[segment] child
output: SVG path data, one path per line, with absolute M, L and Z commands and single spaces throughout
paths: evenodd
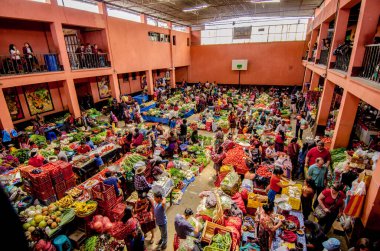
M 154 202 L 155 200 L 154 209 L 154 213 L 156 221 L 156 223 L 158 226 L 161 234 L 161 238 L 158 243 L 158 246 L 156 250 L 162 250 L 166 249 L 167 243 L 167 217 L 165 213 L 166 201 L 161 192 L 160 193 L 159 191 L 154 193 Z

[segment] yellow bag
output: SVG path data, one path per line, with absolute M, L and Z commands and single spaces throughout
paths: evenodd
M 220 169 L 220 171 L 221 173 L 230 172 L 234 170 L 233 166 L 227 165 L 223 165 Z

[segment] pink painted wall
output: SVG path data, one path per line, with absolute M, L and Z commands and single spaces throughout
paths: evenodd
M 34 22 L 19 21 L 15 22 L 11 20 L 0 19 L 0 55 L 9 56 L 9 44 L 14 43 L 22 55 L 22 48 L 25 42 L 29 42 L 33 49 L 35 53 L 42 53 L 57 52 L 57 51 L 53 43 L 51 34 L 48 25 L 44 23 Z
M 248 71 L 241 71 L 241 84 L 278 85 L 302 85 L 304 73 L 304 68 L 300 62 L 302 56 L 304 45 L 304 41 L 297 41 L 293 42 L 250 43 L 244 44 L 212 45 L 191 46 L 191 64 L 189 68 L 189 82 L 206 81 L 216 81 L 220 83 L 227 83 L 238 84 L 238 71 L 231 71 L 233 59 L 248 59 Z

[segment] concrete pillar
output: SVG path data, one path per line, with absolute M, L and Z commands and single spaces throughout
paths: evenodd
M 327 36 L 328 32 L 329 22 L 325 22 L 321 24 L 320 29 L 320 30 L 317 42 L 318 43 L 316 57 L 315 61 L 319 60 L 321 52 L 321 50 L 323 46 L 323 38 L 324 40 Z
M 303 83 L 303 92 L 305 92 L 309 89 L 306 87 L 306 83 L 310 83 L 311 79 L 312 71 L 310 69 L 306 68 L 305 71 Z
M 114 67 L 113 62 L 114 62 L 113 58 L 112 49 L 110 45 L 110 40 L 108 28 L 108 16 L 107 7 L 105 2 L 98 2 L 98 5 L 99 13 L 102 14 L 102 17 L 106 25 L 106 27 L 102 30 L 101 35 L 103 39 L 103 40 L 107 41 L 107 48 L 103 48 L 101 49 L 106 50 L 107 53 L 108 51 L 108 60 L 112 61 L 111 62 L 111 67 L 115 68 Z
M 312 91 L 316 88 L 318 88 L 319 83 L 320 75 L 319 75 L 315 72 L 313 72 L 312 75 L 310 87 L 311 92 Z
M 366 229 L 375 230 L 380 230 L 380 224 L 378 224 L 378 220 L 380 217 L 380 202 L 379 204 L 380 198 L 380 161 L 378 161 L 375 171 L 373 173 L 369 187 L 367 191 L 362 213 L 361 220 L 363 225 Z
M 356 115 L 360 99 L 352 94 L 346 90 L 344 91 L 339 111 L 335 128 L 331 146 L 331 149 L 342 147 L 347 147 L 351 134 L 352 129 Z
M 64 89 L 66 96 L 69 109 L 69 110 L 75 117 L 76 118 L 80 117 L 81 113 L 80 114 L 80 109 L 76 92 L 75 85 L 73 79 L 69 78 L 68 78 L 63 82 Z
M 170 84 L 171 88 L 176 88 L 176 81 L 175 72 L 175 68 L 172 68 L 171 72 L 170 70 Z
M 146 22 L 147 24 L 147 16 L 144 14 L 140 14 L 140 22 L 145 24 Z
M 7 105 L 4 94 L 2 89 L 0 89 L 0 107 L 2 107 L 1 112 L 0 120 L 1 128 L 8 131 L 14 128 L 13 122 Z
M 150 69 L 145 72 L 147 84 L 148 92 L 149 95 L 153 95 L 154 91 L 154 83 L 152 70 Z
M 120 102 L 120 88 L 119 84 L 118 75 L 115 73 L 113 73 L 113 74 L 109 76 L 110 83 L 112 94 L 113 97 L 117 99 L 118 102 Z
M 361 66 L 362 66 L 365 50 L 365 45 L 373 43 L 373 38 L 376 33 L 379 19 L 380 9 L 380 4 L 379 0 L 362 0 L 361 3 L 359 16 L 354 40 L 354 44 L 351 55 L 350 62 L 348 69 L 348 73 L 349 77 L 353 72 L 353 75 L 358 75 Z
M 318 31 L 319 33 L 318 29 L 315 29 L 312 31 L 310 43 L 310 47 L 308 53 L 308 59 L 312 57 L 313 55 L 313 50 L 314 44 L 317 40 L 318 36 Z
M 317 125 L 319 125 L 326 126 L 327 124 L 329 114 L 335 86 L 334 83 L 326 79 L 325 82 L 322 94 L 320 101 L 317 118 Z
M 67 53 L 63 30 L 62 28 L 62 24 L 58 22 L 54 22 L 50 24 L 50 28 L 53 40 L 53 42 L 55 46 L 59 52 L 60 63 L 63 65 L 65 71 L 71 71 L 71 68 L 69 58 Z
M 350 10 L 348 9 L 339 9 L 337 14 L 337 18 L 335 23 L 333 39 L 332 39 L 329 57 L 328 63 L 329 61 L 329 67 L 331 67 L 331 63 L 333 63 L 336 61 L 336 57 L 334 56 L 332 52 L 336 49 L 338 45 L 343 43 L 345 40 L 345 38 L 347 27 L 349 16 Z

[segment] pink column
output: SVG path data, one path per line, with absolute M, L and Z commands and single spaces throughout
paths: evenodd
M 62 24 L 58 22 L 55 22 L 50 24 L 50 28 L 54 44 L 54 45 L 59 52 L 59 56 L 62 66 L 63 64 L 64 69 L 66 72 L 70 72 L 71 68 L 69 58 L 66 50 L 66 46 L 64 38 L 64 32 L 63 34 Z
M 325 82 L 320 102 L 318 112 L 317 121 L 317 125 L 319 125 L 326 126 L 328 118 L 330 111 L 331 104 L 335 86 L 334 83 L 326 79 Z
M 140 22 L 145 24 L 146 22 L 147 24 L 147 16 L 144 14 L 140 14 Z
M 118 102 L 120 102 L 120 90 L 118 77 L 116 73 L 113 74 L 109 76 L 110 80 L 110 84 L 112 92 L 112 96 L 117 99 Z
M 305 71 L 303 83 L 303 92 L 306 92 L 307 91 L 306 84 L 306 83 L 310 83 L 311 79 L 312 71 L 310 69 L 306 68 Z
M 347 27 L 350 9 L 338 9 L 337 19 L 335 23 L 334 33 L 331 45 L 329 58 L 328 62 L 330 63 L 329 67 L 331 67 L 331 63 L 335 62 L 337 60 L 336 59 L 332 52 L 336 49 L 338 45 L 343 43 L 345 40 L 345 38 Z
M 145 70 L 147 85 L 148 89 L 148 93 L 149 95 L 153 95 L 154 91 L 154 86 L 153 79 L 152 70 L 147 70 L 146 72 Z
M 348 73 L 349 77 L 353 72 L 356 76 L 359 71 L 363 61 L 365 50 L 365 45 L 372 43 L 374 36 L 376 32 L 379 18 L 380 8 L 380 4 L 379 0 L 362 0 L 360 10 L 357 27 L 354 40 L 354 44 L 351 55 L 350 62 L 348 69 Z
M 170 72 L 170 84 L 171 88 L 176 88 L 176 80 L 175 73 L 175 69 L 174 66 Z
M 312 91 L 316 88 L 318 88 L 319 81 L 320 77 L 316 72 L 313 72 L 312 75 L 310 87 L 310 91 L 311 89 Z
M 69 108 L 70 111 L 75 117 L 76 118 L 80 117 L 81 113 L 80 114 L 80 109 L 76 92 L 75 85 L 73 79 L 69 78 L 65 78 L 67 79 L 63 82 L 64 90 L 66 95 L 67 101 Z
M 14 128 L 13 122 L 6 102 L 4 94 L 2 89 L 0 89 L 0 107 L 2 107 L 1 112 L 0 120 L 1 128 L 8 131 Z
M 347 147 L 350 137 L 356 114 L 360 99 L 352 94 L 346 90 L 344 91 L 338 115 L 336 124 L 332 141 L 331 148 L 333 149 L 341 147 Z
M 328 22 L 325 22 L 321 24 L 320 30 L 317 42 L 318 43 L 316 57 L 316 63 L 318 59 L 319 60 L 321 52 L 321 50 L 323 46 L 323 41 L 321 41 L 327 37 L 327 36 L 329 24 Z
M 380 230 L 380 224 L 378 223 L 380 208 L 380 204 L 378 203 L 380 200 L 380 161 L 378 161 L 375 171 L 373 173 L 369 187 L 367 191 L 362 213 L 361 220 L 363 224 L 366 229 L 375 230 Z

